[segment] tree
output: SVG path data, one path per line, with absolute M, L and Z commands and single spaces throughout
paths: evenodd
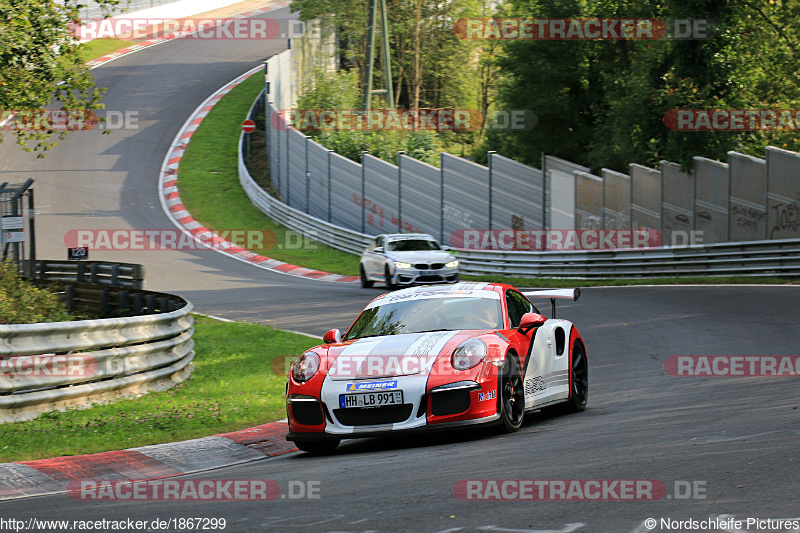
M 796 72 L 800 7 L 799 0 L 742 0 L 512 0 L 509 7 L 514 16 L 547 18 L 570 17 L 681 19 L 709 19 L 715 21 L 719 30 L 714 38 L 639 40 L 554 41 L 503 41 L 504 55 L 496 60 L 505 79 L 500 91 L 501 104 L 510 109 L 533 109 L 540 118 L 534 131 L 516 133 L 491 133 L 486 147 L 537 166 L 543 151 L 598 169 L 604 167 L 625 171 L 631 162 L 655 166 L 663 159 L 680 162 L 685 170 L 691 166 L 693 155 L 725 160 L 730 149 L 761 156 L 767 143 L 790 149 L 799 147 L 796 131 L 742 132 L 698 132 L 670 130 L 664 123 L 665 113 L 677 109 L 747 109 L 751 108 L 796 109 L 800 96 L 800 86 Z
M 103 89 L 96 87 L 89 70 L 82 62 L 79 52 L 81 46 L 71 30 L 78 23 L 78 0 L 66 0 L 63 5 L 37 0 L 0 0 L 0 122 L 6 125 L 0 130 L 11 131 L 19 145 L 26 151 L 43 152 L 58 146 L 58 142 L 51 140 L 54 135 L 60 141 L 74 128 L 89 127 L 94 116 L 92 110 L 101 108 Z M 70 120 L 65 124 L 56 124 L 51 115 L 43 115 L 41 111 L 47 108 L 62 110 Z M 120 0 L 98 0 L 108 14 Z
M 339 42 L 339 53 L 342 57 L 341 64 L 346 67 L 353 67 L 362 73 L 366 58 L 366 51 L 368 28 L 368 13 L 370 0 L 293 0 L 291 7 L 292 11 L 299 12 L 301 20 L 307 21 L 315 19 L 319 19 L 337 31 Z

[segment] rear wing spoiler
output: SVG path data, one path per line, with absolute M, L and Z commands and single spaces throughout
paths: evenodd
M 579 299 L 581 292 L 580 288 L 575 288 L 573 289 L 547 289 L 523 292 L 522 294 L 529 298 L 547 298 L 551 300 L 552 318 L 556 318 L 556 299 L 567 299 L 575 301 Z

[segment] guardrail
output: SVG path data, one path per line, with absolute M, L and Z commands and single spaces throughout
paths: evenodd
M 125 263 L 113 263 L 97 261 L 63 261 L 41 260 L 35 262 L 34 279 L 44 281 L 66 281 L 135 289 L 143 289 L 144 265 Z M 28 262 L 24 261 L 22 271 L 24 273 L 28 273 Z
M 478 275 L 495 275 L 584 279 L 626 277 L 746 276 L 800 276 L 800 239 L 715 244 L 706 246 L 669 247 L 652 250 L 626 250 L 547 252 L 529 252 L 511 251 L 505 252 L 472 250 L 459 252 L 459 259 L 463 261 L 463 273 Z
M 800 239 L 754 241 L 680 247 L 667 247 L 651 250 L 599 250 L 554 252 L 457 250 L 462 274 L 585 279 L 597 279 L 621 277 L 752 276 L 800 276 Z M 245 138 L 243 133 L 239 145 L 239 180 L 252 203 L 273 220 L 289 228 L 330 246 L 354 254 L 360 254 L 367 246 L 373 236 L 337 226 L 284 204 L 261 188 L 250 175 L 243 157 Z M 255 102 L 248 116 L 253 119 Z
M 96 318 L 121 317 L 145 315 L 172 312 L 185 306 L 186 302 L 182 299 L 173 295 L 121 288 L 108 287 L 88 284 L 57 282 L 37 282 L 37 284 L 46 288 L 60 287 L 59 296 L 68 307 L 71 313 L 80 312 L 87 312 Z
M 62 282 L 60 295 L 73 309 L 101 311 L 105 314 L 126 313 L 132 316 L 48 323 L 0 325 L 0 422 L 27 420 L 49 410 L 79 407 L 154 390 L 166 389 L 186 379 L 191 372 L 194 355 L 192 304 L 174 295 L 132 289 Z

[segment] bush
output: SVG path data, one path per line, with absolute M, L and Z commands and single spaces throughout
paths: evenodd
M 357 162 L 361 162 L 361 153 L 367 150 L 371 155 L 397 165 L 397 153 L 403 151 L 409 156 L 433 165 L 438 166 L 438 154 L 441 150 L 441 140 L 435 131 L 358 131 L 334 130 L 332 131 L 312 131 L 308 133 L 315 141 L 341 155 Z M 296 109 L 361 109 L 361 93 L 357 70 L 333 72 L 317 72 L 313 79 L 303 84 Z
M 45 290 L 36 287 L 19 277 L 16 266 L 11 261 L 0 262 L 0 324 L 16 324 L 66 321 L 71 319 L 70 315 L 57 296 Z

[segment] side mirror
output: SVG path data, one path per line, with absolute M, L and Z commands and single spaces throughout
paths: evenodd
M 341 333 L 339 329 L 332 329 L 324 334 L 323 341 L 325 344 L 340 343 L 342 338 Z
M 529 312 L 530 313 L 525 313 L 521 319 L 520 325 L 518 331 L 523 334 L 527 334 L 533 329 L 539 327 L 544 324 L 547 318 L 537 313 Z

